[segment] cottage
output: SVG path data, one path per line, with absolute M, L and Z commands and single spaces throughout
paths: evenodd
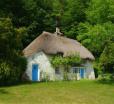
M 54 32 L 56 33 L 43 32 L 43 33 L 30 43 L 23 51 L 24 55 L 27 59 L 27 63 L 28 61 L 26 72 L 25 72 L 29 79 L 29 80 L 34 81 L 40 81 L 48 77 L 49 80 L 63 80 L 64 78 L 63 72 L 60 67 L 57 69 L 52 66 L 49 59 L 51 55 L 55 55 L 59 53 L 62 53 L 63 57 L 67 57 L 70 56 L 75 53 L 78 53 L 83 60 L 86 60 L 79 66 L 73 66 L 69 69 L 70 71 L 68 72 L 69 78 L 70 79 L 76 79 L 78 80 L 84 78 L 91 79 L 95 79 L 94 69 L 93 68 L 92 63 L 94 60 L 95 59 L 91 52 L 79 43 L 78 41 L 64 37 L 61 33 Z

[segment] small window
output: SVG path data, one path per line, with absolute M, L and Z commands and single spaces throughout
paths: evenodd
M 79 71 L 79 69 L 77 68 L 73 68 L 73 73 L 78 73 Z
M 60 71 L 57 67 L 55 70 L 55 74 L 60 74 Z

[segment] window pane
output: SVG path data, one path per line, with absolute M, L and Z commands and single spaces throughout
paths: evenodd
M 73 68 L 73 73 L 78 73 L 78 68 Z
M 60 74 L 60 70 L 56 68 L 55 70 L 55 74 Z

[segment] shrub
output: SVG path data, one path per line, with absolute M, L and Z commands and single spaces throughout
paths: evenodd
M 19 68 L 19 79 L 21 80 L 22 75 L 25 71 L 27 65 L 27 61 L 26 58 L 25 58 L 21 56 L 16 56 L 16 58 L 13 58 L 13 61 L 14 65 L 12 66 L 16 66 L 14 67 Z
M 0 62 L 0 85 L 7 85 L 12 84 L 13 81 L 13 83 L 17 81 L 18 76 L 17 76 L 15 71 L 17 71 L 17 69 L 14 69 L 12 65 L 11 64 L 11 63 L 5 61 L 1 61 L 3 62 Z
M 100 74 L 101 75 L 103 72 L 103 71 L 100 66 L 99 63 L 99 61 L 97 59 L 94 63 L 94 66 L 95 78 L 98 78 Z
M 50 77 L 49 77 L 48 73 L 41 71 L 40 74 L 41 81 L 44 82 L 50 81 Z
M 21 80 L 22 75 L 24 72 L 26 68 L 25 66 L 26 64 L 26 60 L 24 58 L 20 58 L 18 59 L 17 57 L 18 61 L 16 64 L 16 62 L 14 63 L 10 61 L 11 62 L 4 60 L 0 60 L 0 85 L 10 85 L 19 83 Z
M 114 73 L 114 42 L 109 41 L 105 47 L 105 48 L 101 55 L 99 61 L 100 59 L 100 64 L 101 68 L 105 71 L 103 72 Z
M 64 71 L 63 76 L 64 80 L 67 81 L 69 80 L 68 73 L 69 72 Z
M 55 67 L 59 67 L 59 66 L 63 67 L 63 73 L 64 71 L 63 76 L 64 80 L 70 80 L 68 75 L 69 69 L 72 67 L 70 66 L 76 65 L 80 65 L 82 62 L 83 61 L 78 54 L 75 54 L 71 56 L 64 57 L 60 55 L 56 55 L 52 57 L 51 58 L 50 60 L 54 68 Z
M 112 74 L 106 73 L 108 74 L 101 74 L 98 79 L 98 80 L 105 81 L 109 81 L 114 80 L 114 75 Z
M 53 66 L 56 67 L 60 66 L 61 65 L 67 66 L 67 67 L 72 65 L 75 64 L 80 64 L 82 61 L 79 55 L 73 55 L 68 57 L 64 57 L 59 55 L 55 55 L 55 56 L 50 59 L 52 60 L 50 60 Z

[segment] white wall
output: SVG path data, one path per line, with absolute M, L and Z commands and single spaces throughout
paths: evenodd
M 61 69 L 61 74 L 59 75 L 55 75 L 55 71 L 50 62 L 49 59 L 45 53 L 41 52 L 38 53 L 33 55 L 27 58 L 28 63 L 26 73 L 31 81 L 32 79 L 32 64 L 38 64 L 39 68 L 38 73 L 38 78 L 39 82 L 41 79 L 40 78 L 42 77 L 41 74 L 43 72 L 47 74 L 49 76 L 50 80 L 63 80 L 63 73 Z M 86 64 L 82 64 L 86 67 L 85 74 L 85 78 L 91 79 L 95 79 L 94 68 L 93 70 L 92 62 L 88 60 L 84 63 Z M 80 76 L 78 72 L 77 79 L 78 81 L 80 78 Z
M 88 60 L 87 60 L 85 64 L 84 65 L 86 68 L 86 74 L 85 72 L 87 79 L 95 79 L 95 75 L 92 62 Z
M 26 73 L 31 81 L 32 79 L 32 64 L 38 64 L 39 68 L 38 73 L 38 79 L 40 82 L 40 75 L 41 77 L 40 73 L 43 72 L 47 74 L 49 76 L 50 80 L 54 80 L 54 76 L 55 72 L 49 61 L 47 56 L 42 52 L 40 52 L 38 53 L 33 55 L 27 58 L 28 63 Z

